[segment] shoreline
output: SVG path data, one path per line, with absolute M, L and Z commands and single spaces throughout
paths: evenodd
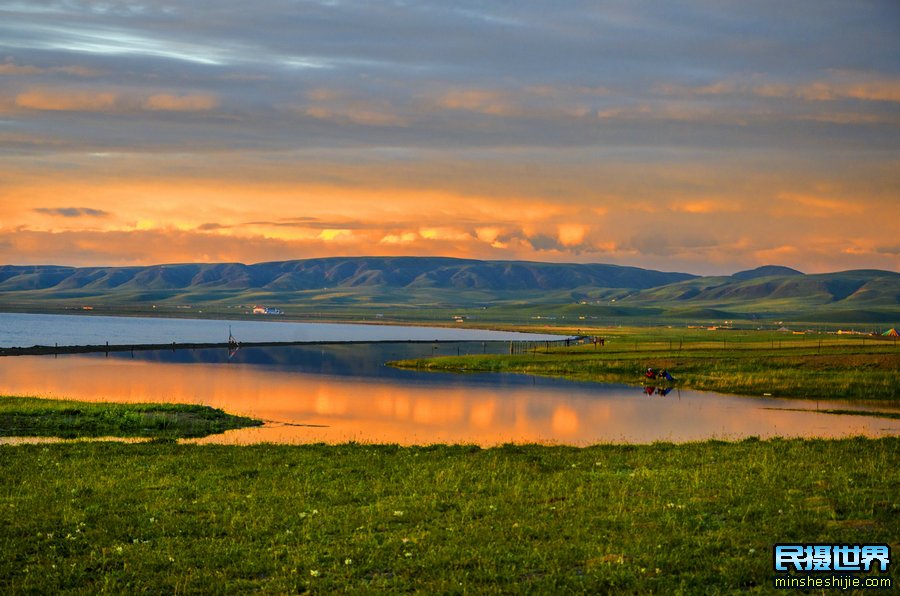
M 190 311 L 183 314 L 176 311 L 157 312 L 149 311 L 108 312 L 95 310 L 69 309 L 12 309 L 8 306 L 0 305 L 0 314 L 100 317 L 142 319 L 156 319 L 243 322 L 318 324 L 332 324 L 407 327 L 430 327 L 452 329 L 469 329 L 529 333 L 535 333 L 526 329 L 538 328 L 547 335 L 568 335 L 567 331 L 576 326 L 569 324 L 561 325 L 557 327 L 540 324 L 531 325 L 526 323 L 490 322 L 483 323 L 468 321 L 462 323 L 433 319 L 375 319 L 353 314 L 340 317 L 332 313 L 326 313 L 307 315 L 285 314 L 277 315 L 255 315 L 243 313 L 233 315 L 229 313 L 217 312 L 207 314 L 201 311 Z

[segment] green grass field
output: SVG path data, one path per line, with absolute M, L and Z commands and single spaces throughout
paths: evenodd
M 0 447 L 0 593 L 292 593 L 373 592 L 462 593 L 771 593 L 773 545 L 779 542 L 828 543 L 888 543 L 896 554 L 900 548 L 900 438 L 876 440 L 707 442 L 681 445 L 566 447 L 514 446 L 486 449 L 468 446 L 399 447 L 387 445 L 286 446 L 264 445 L 250 447 L 93 443 Z M 894 583 L 900 566 L 891 566 Z
M 771 395 L 775 397 L 849 400 L 894 403 L 900 402 L 900 345 L 891 339 L 860 336 L 839 336 L 813 333 L 800 335 L 758 331 L 716 331 L 658 327 L 654 328 L 568 329 L 570 333 L 582 332 L 603 336 L 606 341 L 602 348 L 591 343 L 546 349 L 541 344 L 514 346 L 517 354 L 443 357 L 393 362 L 394 366 L 427 370 L 470 372 L 496 371 L 555 376 L 604 382 L 641 383 L 647 367 L 668 369 L 682 387 L 747 395 Z

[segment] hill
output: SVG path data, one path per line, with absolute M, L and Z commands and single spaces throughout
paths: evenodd
M 705 309 L 714 311 L 725 318 L 772 318 L 785 317 L 809 322 L 824 321 L 872 322 L 897 320 L 900 316 L 900 274 L 888 271 L 872 270 L 856 270 L 823 274 L 803 274 L 792 269 L 770 267 L 723 277 L 702 277 L 641 291 L 629 297 L 626 303 L 637 306 L 666 305 L 671 312 L 681 309 L 682 314 Z
M 290 316 L 314 318 L 385 318 L 401 320 L 444 320 L 454 315 L 494 322 L 525 322 L 529 320 L 623 322 L 642 320 L 696 321 L 782 319 L 810 322 L 896 323 L 900 318 L 900 274 L 888 271 L 862 270 L 810 275 L 785 267 L 770 265 L 725 276 L 699 277 L 694 275 L 602 264 L 571 264 L 422 257 L 337 257 L 264 263 L 177 264 L 131 267 L 0 266 L 0 310 L 73 310 L 89 306 L 99 312 L 153 312 L 162 313 L 205 310 L 205 315 L 243 316 L 254 303 L 276 306 Z
M 362 257 L 358 258 L 325 258 L 244 265 L 239 263 L 215 264 L 179 264 L 142 267 L 102 267 L 76 268 L 53 266 L 0 266 L 0 292 L 46 290 L 61 291 L 82 290 L 88 292 L 151 290 L 252 290 L 299 291 L 329 288 L 383 287 L 388 288 L 438 288 L 460 290 L 562 290 L 588 286 L 611 288 L 650 288 L 696 277 L 685 273 L 668 273 L 637 268 L 597 264 L 559 264 L 511 261 L 484 261 L 447 258 L 409 257 Z
M 751 270 L 747 270 L 732 274 L 732 278 L 740 280 L 745 280 L 754 279 L 762 277 L 781 276 L 804 275 L 800 271 L 787 267 L 781 266 L 767 265 Z

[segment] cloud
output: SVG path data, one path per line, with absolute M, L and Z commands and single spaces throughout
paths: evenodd
M 311 106 L 305 109 L 303 113 L 307 116 L 319 120 L 329 121 L 340 124 L 354 124 L 370 126 L 399 126 L 408 122 L 402 116 L 392 113 L 385 108 L 378 108 L 360 103 L 353 105 L 346 105 L 332 108 L 317 106 Z
M 182 111 L 186 112 L 201 111 L 206 111 L 214 109 L 219 106 L 219 101 L 215 96 L 207 94 L 192 94 L 176 95 L 164 93 L 152 95 L 143 100 L 141 105 L 144 109 L 152 111 Z
M 632 237 L 623 244 L 629 250 L 635 251 L 639 256 L 670 256 L 707 256 L 720 254 L 734 248 L 733 241 L 707 234 L 691 234 L 683 236 L 674 236 L 670 234 L 640 234 Z
M 809 269 L 804 259 L 823 267 L 829 253 L 841 255 L 839 238 L 876 236 L 878 246 L 896 244 L 870 222 L 897 219 L 897 157 L 900 146 L 897 9 L 891 2 L 833 3 L 824 11 L 816 0 L 782 3 L 776 13 L 756 3 L 718 4 L 696 0 L 652 6 L 627 2 L 599 7 L 586 3 L 515 2 L 465 6 L 436 0 L 401 3 L 300 2 L 283 11 L 283 3 L 260 0 L 250 12 L 238 1 L 172 2 L 16 2 L 0 18 L 0 226 L 33 226 L 57 233 L 88 225 L 190 230 L 178 255 L 227 256 L 245 239 L 268 259 L 304 254 L 393 252 L 584 260 L 598 258 L 639 265 L 710 268 L 756 259 L 754 251 L 798 244 L 790 264 Z M 642 252 L 629 239 L 646 234 L 713 236 L 726 248 L 675 246 Z M 108 219 L 50 217 L 30 208 L 57 205 L 60 200 L 116 213 Z M 146 249 L 149 263 L 174 254 L 159 235 Z M 874 265 L 896 265 L 896 258 L 871 250 L 865 256 Z M 812 251 L 807 245 L 816 235 L 832 243 Z
M 327 228 L 320 231 L 317 237 L 318 239 L 328 243 L 339 242 L 353 242 L 356 240 L 354 231 L 349 229 L 339 229 Z
M 17 95 L 15 101 L 16 106 L 29 110 L 52 111 L 106 112 L 116 109 L 119 98 L 118 94 L 111 92 L 83 91 L 51 89 L 33 89 Z
M 477 227 L 475 231 L 477 239 L 483 242 L 490 244 L 497 242 L 499 236 L 505 232 L 504 228 L 496 226 L 484 226 L 482 227 Z
M 307 103 L 303 105 L 292 105 L 287 108 L 290 112 L 314 119 L 344 125 L 349 124 L 379 127 L 402 126 L 409 123 L 409 117 L 401 112 L 397 106 L 383 100 L 370 97 L 360 97 L 344 89 L 321 87 L 306 92 Z
M 482 89 L 460 89 L 448 91 L 436 97 L 435 102 L 438 107 L 451 110 L 461 110 L 496 116 L 509 116 L 519 114 L 522 110 L 515 106 L 510 99 L 498 90 Z
M 738 79 L 731 78 L 694 86 L 674 83 L 659 84 L 653 89 L 656 94 L 706 102 L 713 98 L 718 99 L 720 107 L 737 101 L 747 104 L 758 98 L 769 100 L 785 100 L 808 104 L 825 103 L 857 104 L 855 113 L 848 110 L 835 113 L 806 112 L 798 114 L 791 110 L 773 110 L 770 104 L 763 110 L 764 103 L 756 110 L 770 118 L 777 115 L 789 119 L 795 118 L 847 124 L 862 124 L 887 121 L 897 122 L 896 116 L 873 110 L 869 102 L 900 103 L 900 78 L 847 71 L 831 71 L 822 79 L 800 82 L 775 80 L 759 75 Z
M 109 212 L 97 209 L 82 207 L 63 207 L 59 208 L 34 208 L 33 211 L 39 213 L 47 215 L 58 216 L 69 218 L 90 217 L 96 217 L 100 218 L 110 216 Z
M 380 244 L 394 245 L 401 244 L 410 244 L 416 242 L 420 237 L 414 232 L 400 232 L 398 233 L 393 233 L 387 234 L 380 239 Z
M 466 230 L 457 227 L 447 226 L 434 227 L 431 226 L 418 229 L 418 235 L 427 240 L 469 241 L 473 238 L 472 234 Z
M 579 224 L 567 223 L 558 225 L 558 233 L 557 237 L 561 245 L 565 247 L 573 247 L 581 245 L 589 228 L 587 225 Z
M 778 195 L 779 199 L 788 202 L 788 208 L 799 212 L 808 217 L 821 218 L 828 218 L 841 215 L 862 214 L 865 210 L 865 206 L 851 199 L 824 197 L 805 193 L 789 192 L 783 192 Z
M 900 243 L 895 245 L 887 246 L 880 246 L 875 249 L 876 252 L 883 254 L 891 255 L 896 256 L 900 256 Z
M 26 110 L 47 111 L 124 113 L 141 111 L 156 112 L 193 112 L 214 110 L 219 104 L 217 97 L 209 94 L 181 94 L 157 93 L 149 94 L 132 91 L 125 92 L 116 90 L 86 90 L 78 88 L 46 87 L 38 87 L 19 93 L 15 97 L 15 106 Z
M 684 200 L 673 202 L 669 207 L 674 211 L 678 211 L 693 214 L 703 214 L 721 212 L 733 212 L 742 210 L 742 206 L 735 201 L 704 199 L 695 199 L 691 200 Z
M 855 76 L 840 76 L 835 80 L 824 80 L 801 84 L 779 83 L 764 84 L 753 87 L 754 93 L 762 97 L 772 97 L 777 98 L 792 97 L 810 101 L 835 101 L 845 99 L 853 99 L 862 101 L 883 102 L 900 102 L 900 79 L 888 78 L 877 80 L 860 80 Z
M 32 75 L 65 74 L 86 77 L 99 75 L 100 71 L 82 66 L 62 66 L 42 67 L 30 65 L 20 65 L 8 59 L 0 64 L 0 76 L 7 75 L 11 76 Z

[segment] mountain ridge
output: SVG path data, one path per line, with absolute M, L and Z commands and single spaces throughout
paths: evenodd
M 193 286 L 247 289 L 308 290 L 330 286 L 351 287 L 385 285 L 391 287 L 442 287 L 460 289 L 572 289 L 587 285 L 615 288 L 644 289 L 696 277 L 689 274 L 603 264 L 546 263 L 526 261 L 487 261 L 441 257 L 328 257 L 324 258 L 266 262 L 247 265 L 240 263 L 185 263 L 122 267 L 0 266 L 0 291 L 63 289 L 111 289 L 125 287 L 132 289 L 187 289 Z
M 735 319 L 792 318 L 799 320 L 900 321 L 900 273 L 881 270 L 854 270 L 809 275 L 787 267 L 769 265 L 724 276 L 705 276 L 605 264 L 546 263 L 530 261 L 488 261 L 442 257 L 328 257 L 324 258 L 256 263 L 180 263 L 146 266 L 110 267 L 71 267 L 52 265 L 0 265 L 0 309 L 80 309 L 83 305 L 171 309 L 188 307 L 230 309 L 249 304 L 277 305 L 298 316 L 344 313 L 349 317 L 375 313 L 444 313 L 461 309 L 502 312 L 507 319 L 544 317 L 553 312 L 590 319 L 607 318 Z

